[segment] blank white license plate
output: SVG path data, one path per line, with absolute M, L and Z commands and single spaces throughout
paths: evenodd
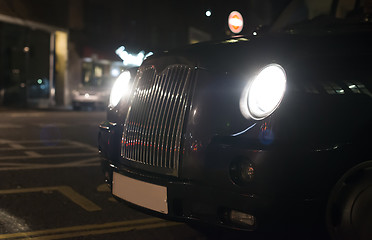
M 130 178 L 115 172 L 114 171 L 113 176 L 112 191 L 113 195 L 132 203 L 161 213 L 168 214 L 167 195 L 167 188 L 163 186 L 153 184 Z

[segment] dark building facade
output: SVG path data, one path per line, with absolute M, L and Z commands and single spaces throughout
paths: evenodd
M 40 1 L 36 4 L 32 1 L 0 1 L 0 65 L 1 69 L 0 76 L 0 105 L 34 106 L 45 107 L 56 104 L 61 105 L 66 105 L 66 98 L 68 59 L 68 32 L 67 17 L 63 16 L 64 4 L 58 4 L 54 5 L 48 1 Z M 43 9 L 50 9 L 50 11 L 43 11 Z
M 0 105 L 12 105 L 46 107 L 53 106 L 71 106 L 72 91 L 85 83 L 90 73 L 92 79 L 110 79 L 112 67 L 120 65 L 121 59 L 114 53 L 118 47 L 123 46 L 131 53 L 161 51 L 201 41 L 225 38 L 231 35 L 227 26 L 227 18 L 230 11 L 239 9 L 246 21 L 242 34 L 248 34 L 254 26 L 271 23 L 274 14 L 272 1 L 267 0 L 260 4 L 253 0 L 249 1 L 233 1 L 222 6 L 219 2 L 205 0 L 188 2 L 180 5 L 178 1 L 157 1 L 141 0 L 135 1 L 103 0 L 0 0 Z M 209 18 L 204 12 L 209 9 L 213 12 Z

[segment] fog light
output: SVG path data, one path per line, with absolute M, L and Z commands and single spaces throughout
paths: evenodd
M 243 184 L 248 183 L 253 181 L 255 176 L 255 169 L 253 165 L 250 161 L 246 160 L 236 160 L 238 161 L 233 161 L 230 166 L 230 172 L 231 178 L 235 183 L 240 185 Z
M 251 226 L 255 226 L 256 224 L 256 219 L 253 215 L 242 212 L 236 211 L 237 210 L 232 210 L 230 211 L 230 215 L 229 217 L 231 222 L 234 223 L 241 225 Z

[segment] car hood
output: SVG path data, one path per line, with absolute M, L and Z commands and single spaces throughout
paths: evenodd
M 144 62 L 144 65 L 153 65 L 159 73 L 166 67 L 173 64 L 184 64 L 217 72 L 238 73 L 243 73 L 245 74 L 253 69 L 272 62 L 277 62 L 283 65 L 289 65 L 296 64 L 298 58 L 302 58 L 327 55 L 335 55 L 354 56 L 372 54 L 372 48 L 370 43 L 372 39 L 372 23 L 341 22 L 327 21 L 330 23 L 326 24 L 321 20 L 317 20 L 312 21 L 300 24 L 279 32 L 237 37 L 216 42 L 209 42 L 191 45 L 186 47 L 169 51 L 154 55 Z
M 159 75 L 167 66 L 178 64 L 185 65 L 203 70 L 199 77 L 191 106 L 200 113 L 198 118 L 190 116 L 188 122 L 195 125 L 188 128 L 198 130 L 191 134 L 204 138 L 202 142 L 209 142 L 216 136 L 233 136 L 237 133 L 245 132 L 238 137 L 257 139 L 260 128 L 267 122 L 275 122 L 275 129 L 276 139 L 299 139 L 300 144 L 303 135 L 308 137 L 303 145 L 309 146 L 313 143 L 328 142 L 320 145 L 332 145 L 336 141 L 346 143 L 358 138 L 355 133 L 365 132 L 371 119 L 372 92 L 370 67 L 372 63 L 372 29 L 357 31 L 345 31 L 341 27 L 328 31 L 322 30 L 318 32 L 292 28 L 280 33 L 271 33 L 254 36 L 234 38 L 222 41 L 197 44 L 155 55 L 145 61 L 141 67 L 153 66 Z M 267 119 L 262 121 L 248 120 L 243 117 L 239 109 L 239 102 L 242 90 L 247 84 L 248 80 L 255 76 L 261 68 L 271 63 L 278 63 L 285 69 L 287 76 L 287 91 L 280 108 Z M 352 85 L 358 85 L 361 89 L 354 92 Z M 243 132 L 254 124 L 258 124 L 252 130 Z

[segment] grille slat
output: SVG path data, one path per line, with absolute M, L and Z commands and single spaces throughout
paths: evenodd
M 140 159 L 144 159 L 145 163 L 146 163 L 146 158 L 145 160 L 144 157 L 143 147 L 145 143 L 145 129 L 147 126 L 147 124 L 144 124 L 147 117 L 146 115 L 141 113 L 141 117 L 139 120 L 142 125 L 143 123 L 141 134 L 139 137 L 140 144 L 137 144 L 136 146 L 138 154 L 137 158 Z M 151 106 L 150 105 L 149 103 L 150 93 L 152 89 L 151 85 L 150 87 L 150 82 L 146 82 L 146 88 L 143 90 L 145 98 L 141 106 L 139 107 L 143 106 L 144 107 L 144 111 L 147 112 L 149 111 Z M 151 76 L 144 79 L 152 79 L 155 75 L 155 71 L 154 73 L 150 75 Z
M 177 84 L 179 85 L 174 87 L 174 91 L 172 95 L 172 98 L 169 110 L 170 115 L 168 115 L 167 120 L 169 121 L 168 126 L 169 126 L 166 131 L 166 136 L 163 137 L 167 137 L 165 142 L 166 144 L 166 150 L 167 158 L 171 160 L 167 162 L 169 163 L 168 167 L 173 168 L 171 167 L 175 167 L 174 159 L 171 153 L 173 149 L 172 150 L 173 140 L 172 142 L 174 131 L 171 130 L 177 125 L 174 123 L 178 123 L 177 119 L 179 107 L 178 109 L 177 107 L 179 103 L 178 101 L 181 97 L 183 93 L 182 92 L 180 93 L 181 87 L 182 89 L 182 84 Z M 185 76 L 186 69 L 183 69 L 180 73 L 180 78 L 184 78 Z
M 131 108 L 131 113 L 132 117 L 130 125 L 132 130 L 128 139 L 131 143 L 129 154 L 128 158 L 134 159 L 139 158 L 139 149 L 138 147 L 140 139 L 139 137 L 142 130 L 141 122 L 140 119 L 142 115 L 140 111 L 144 101 L 144 96 L 145 92 L 143 91 L 137 91 L 135 94 L 135 99 L 139 100 L 135 102 L 134 103 Z M 147 79 L 151 78 L 154 74 L 155 73 L 148 72 L 143 76 L 146 80 Z
M 146 131 L 145 136 L 149 136 L 146 140 L 145 162 L 148 164 L 152 164 L 152 159 L 151 155 L 152 153 L 152 149 L 151 140 L 153 137 L 151 134 L 153 127 L 154 117 L 156 94 L 158 90 L 158 85 L 160 81 L 160 77 L 156 77 L 155 80 L 154 84 L 151 89 L 150 99 L 149 101 L 150 107 L 150 111 L 146 125 Z
M 180 158 L 180 150 L 182 138 L 182 132 L 187 109 L 192 91 L 192 87 L 195 76 L 195 70 L 185 65 L 171 65 L 159 75 L 152 66 L 140 70 L 136 85 L 127 117 L 123 134 L 122 156 L 124 160 L 136 167 L 150 171 L 177 176 Z
M 157 157 L 159 157 L 161 162 L 160 165 L 162 167 L 168 167 L 166 162 L 169 162 L 167 158 L 165 158 L 164 154 L 166 154 L 167 148 L 167 147 L 164 143 L 164 139 L 166 135 L 167 128 L 169 128 L 168 124 L 167 126 L 167 121 L 169 118 L 168 114 L 169 110 L 169 104 L 171 103 L 169 98 L 172 97 L 169 95 L 173 94 L 176 89 L 177 82 L 175 81 L 169 81 L 171 86 L 166 89 L 169 89 L 164 96 L 163 100 L 164 107 L 164 111 L 161 112 L 161 120 L 160 129 L 159 131 L 160 135 L 158 141 L 159 146 L 161 150 L 160 152 L 160 156 Z M 179 74 L 180 74 L 178 70 L 175 77 L 175 79 L 179 79 L 178 73 Z M 173 92 L 170 91 L 174 90 L 173 91 Z
M 161 131 L 162 116 L 163 116 L 165 102 L 166 92 L 165 92 L 168 87 L 168 86 L 171 81 L 168 80 L 167 77 L 171 77 L 173 73 L 174 72 L 170 70 L 167 70 L 167 74 L 162 77 L 162 88 L 160 88 L 159 93 L 160 91 L 158 106 L 159 107 L 157 113 L 156 118 L 155 139 L 154 143 L 155 145 L 155 154 L 156 152 L 155 159 L 155 165 L 158 166 L 163 167 L 163 163 L 161 157 L 160 159 L 160 155 L 163 149 L 162 148 L 160 144 L 160 140 L 162 132 Z
M 159 100 L 160 92 L 162 87 L 163 81 L 162 77 L 158 76 L 157 77 L 158 81 L 156 82 L 155 89 L 153 96 L 154 100 L 154 105 L 152 108 L 152 116 L 150 124 L 151 124 L 151 129 L 149 138 L 150 140 L 150 149 L 151 149 L 149 154 L 151 154 L 150 157 L 150 164 L 153 165 L 154 165 L 155 158 L 154 156 L 156 153 L 155 145 L 154 142 L 156 138 L 156 131 L 155 133 L 157 118 L 157 113 L 160 105 L 159 104 Z
M 138 147 L 138 148 L 142 146 L 142 149 L 138 150 L 140 151 L 139 159 L 144 159 L 145 163 L 148 164 L 148 160 L 145 156 L 146 151 L 144 151 L 144 147 L 145 148 L 147 143 L 146 134 L 148 127 L 148 122 L 149 116 L 143 115 L 142 114 L 141 123 L 145 123 L 142 129 L 140 144 L 141 142 L 141 145 L 136 147 Z M 151 109 L 151 93 L 153 90 L 153 86 L 151 86 L 146 90 L 145 91 L 145 100 L 143 104 L 145 107 L 144 111 L 148 113 Z
M 137 111 L 134 120 L 136 127 L 136 129 L 134 139 L 134 150 L 135 148 L 134 154 L 134 158 L 137 159 L 138 159 L 140 154 L 138 145 L 140 144 L 140 136 L 142 128 L 142 124 L 141 117 L 143 116 L 139 110 L 141 109 L 138 107 L 136 107 Z M 144 106 L 144 97 L 145 93 L 143 90 L 139 92 L 138 97 L 138 104 L 137 106 Z
M 182 129 L 181 129 L 184 123 L 186 112 L 187 110 L 188 98 L 192 93 L 192 85 L 190 85 L 187 89 L 185 85 L 180 98 L 184 98 L 183 99 L 181 108 L 177 109 L 181 111 L 180 119 L 180 123 L 174 128 L 175 132 L 173 134 L 175 137 L 174 147 L 175 146 L 173 153 L 175 158 L 180 155 L 181 141 L 182 135 L 181 133 Z M 195 71 L 189 71 L 187 74 L 187 79 L 193 79 L 197 76 L 195 76 Z M 175 166 L 174 166 L 177 170 L 179 166 L 179 161 L 174 161 Z

